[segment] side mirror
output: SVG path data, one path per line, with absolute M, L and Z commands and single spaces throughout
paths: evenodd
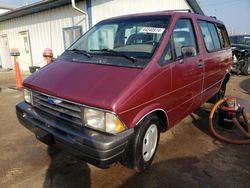
M 193 57 L 197 55 L 197 53 L 196 49 L 192 46 L 183 46 L 181 49 L 182 55 L 184 58 L 187 57 Z

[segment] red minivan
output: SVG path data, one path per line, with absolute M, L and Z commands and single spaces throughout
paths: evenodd
M 160 134 L 171 128 L 179 121 L 207 101 L 215 102 L 224 96 L 226 84 L 230 77 L 229 70 L 232 59 L 230 45 L 226 29 L 222 22 L 217 19 L 182 11 L 164 11 L 160 12 L 139 14 L 111 18 L 100 22 L 92 28 L 78 40 L 53 62 L 27 78 L 24 82 L 24 101 L 16 105 L 17 117 L 21 123 L 35 134 L 38 139 L 47 144 L 65 150 L 87 162 L 102 168 L 106 168 L 116 161 L 120 161 L 127 166 L 134 168 L 139 171 L 145 171 L 151 164 L 157 148 Z

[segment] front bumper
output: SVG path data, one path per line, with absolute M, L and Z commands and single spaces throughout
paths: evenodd
M 116 135 L 109 135 L 92 130 L 85 127 L 76 127 L 62 121 L 55 120 L 42 115 L 37 113 L 35 109 L 31 106 L 24 102 L 22 102 L 16 105 L 16 113 L 19 121 L 23 126 L 27 128 L 31 131 L 35 133 L 36 137 L 41 141 L 47 144 L 53 145 L 74 155 L 89 163 L 102 168 L 107 168 L 113 163 L 121 159 L 122 156 L 130 139 L 134 132 L 134 129 L 129 129 L 123 132 Z

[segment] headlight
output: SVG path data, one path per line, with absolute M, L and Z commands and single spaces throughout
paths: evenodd
M 23 93 L 25 102 L 30 103 L 28 104 L 32 104 L 33 103 L 32 92 L 31 91 L 27 89 L 23 89 Z
M 84 121 L 85 125 L 90 127 L 96 129 L 103 131 L 105 131 L 105 127 L 104 123 L 105 125 L 104 116 L 104 112 L 96 110 L 85 108 L 84 111 Z
M 121 132 L 124 130 L 125 130 L 125 125 L 121 122 L 117 116 L 111 113 L 93 109 L 87 108 L 85 108 L 84 111 L 84 124 L 89 127 L 95 129 L 105 132 L 109 133 L 114 134 Z

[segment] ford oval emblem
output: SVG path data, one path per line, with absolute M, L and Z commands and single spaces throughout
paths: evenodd
M 48 104 L 58 104 L 62 102 L 61 100 L 50 97 L 48 97 L 48 101 L 47 99 Z

